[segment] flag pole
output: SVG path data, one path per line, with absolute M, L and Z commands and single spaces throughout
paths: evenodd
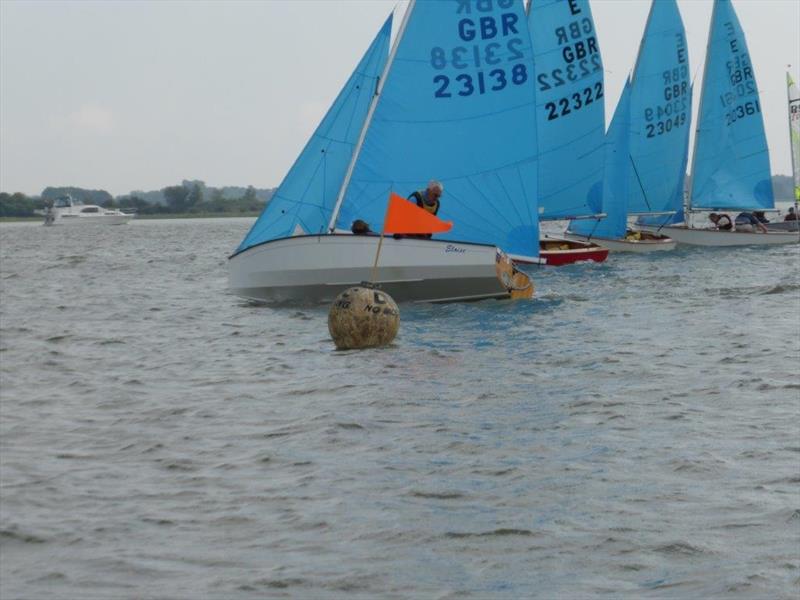
M 377 281 L 377 268 L 380 254 L 384 237 L 385 236 L 386 222 L 391 202 L 391 188 L 390 191 L 390 200 L 387 204 L 384 216 L 384 218 L 381 230 L 381 235 L 379 241 L 371 274 L 371 282 L 376 285 Z
M 382 230 L 376 253 L 371 275 L 371 281 L 374 285 L 376 283 L 377 271 L 378 262 L 385 233 Z

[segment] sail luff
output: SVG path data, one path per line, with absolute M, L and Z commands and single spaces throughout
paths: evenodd
M 640 63 L 642 59 L 643 51 L 648 31 L 650 29 L 654 13 L 655 5 L 656 0 L 651 0 L 651 4 L 650 8 L 638 49 L 636 61 L 632 72 L 629 77 L 632 83 L 635 84 L 637 80 L 637 76 L 639 73 Z
M 365 139 L 381 93 L 392 65 L 410 17 L 416 5 L 416 0 L 410 0 L 399 30 L 374 94 L 357 143 L 353 153 L 340 189 L 328 226 L 328 231 L 332 233 L 334 231 L 345 195 L 351 179 L 358 158 Z
M 695 183 L 696 165 L 698 141 L 700 137 L 701 120 L 700 117 L 703 113 L 703 108 L 705 99 L 706 83 L 709 71 L 708 67 L 712 41 L 712 36 L 714 24 L 718 8 L 718 0 L 714 0 L 709 27 L 706 50 L 705 61 L 703 69 L 703 77 L 701 85 L 701 95 L 697 115 L 693 145 L 690 184 L 685 205 L 685 213 L 690 213 L 692 209 L 692 203 Z

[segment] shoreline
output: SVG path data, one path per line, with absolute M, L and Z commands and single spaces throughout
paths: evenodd
M 254 213 L 208 213 L 188 214 L 172 213 L 158 214 L 136 215 L 135 220 L 179 219 L 225 218 L 257 218 L 260 213 L 252 212 Z M 44 217 L 38 216 L 33 217 L 0 217 L 0 223 L 29 222 L 42 222 Z

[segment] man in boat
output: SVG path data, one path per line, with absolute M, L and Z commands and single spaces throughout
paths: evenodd
M 416 202 L 417 206 L 436 216 L 440 208 L 440 199 L 443 193 L 443 184 L 436 180 L 431 180 L 428 184 L 426 189 L 416 191 L 409 195 L 408 199 L 412 201 Z M 420 234 L 418 235 L 409 235 L 404 237 L 413 237 L 427 239 L 431 238 L 432 234 Z
M 351 232 L 356 235 L 367 235 L 373 233 L 368 224 L 364 221 L 360 219 L 356 219 L 352 224 L 351 228 Z
M 754 232 L 757 230 L 763 233 L 767 233 L 767 229 L 752 213 L 746 212 L 742 212 L 735 218 L 735 229 L 739 232 Z
M 795 210 L 795 206 L 794 208 L 793 206 L 788 209 L 788 213 L 784 216 L 784 221 L 796 221 L 798 220 L 798 216 L 796 211 Z
M 767 219 L 764 211 L 754 211 L 753 214 L 756 219 L 761 223 L 765 225 L 771 222 Z
M 712 222 L 716 229 L 726 231 L 732 231 L 733 225 L 729 216 L 725 214 L 718 214 L 713 212 L 709 214 L 709 218 Z

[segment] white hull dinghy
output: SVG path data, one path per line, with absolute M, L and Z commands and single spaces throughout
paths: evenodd
M 666 235 L 673 239 L 680 244 L 700 246 L 741 246 L 764 245 L 776 245 L 796 243 L 800 242 L 800 237 L 797 232 L 786 232 L 770 231 L 766 233 L 757 232 L 726 231 L 711 229 L 705 229 L 690 227 L 683 225 L 673 225 L 660 227 L 639 225 L 638 228 L 644 231 Z
M 229 281 L 231 292 L 243 297 L 264 302 L 330 302 L 345 289 L 370 280 L 379 237 L 345 234 L 301 236 L 276 240 L 252 247 L 230 258 Z M 509 258 L 493 246 L 440 240 L 386 237 L 383 242 L 376 284 L 397 301 L 440 302 L 509 298 L 518 288 L 532 285 L 524 274 L 516 271 Z M 522 277 L 513 284 L 501 274 L 506 268 Z
M 670 251 L 676 248 L 677 242 L 673 239 L 664 235 L 658 235 L 646 232 L 630 232 L 623 238 L 612 238 L 594 237 L 588 238 L 584 236 L 568 232 L 563 235 L 568 239 L 580 241 L 592 241 L 608 249 L 613 252 L 623 252 L 646 253 L 662 251 Z
M 527 275 L 517 270 L 509 257 L 538 262 L 539 220 L 534 182 L 537 174 L 535 91 L 532 54 L 523 2 L 489 2 L 480 10 L 480 26 L 498 29 L 491 37 L 472 40 L 470 55 L 462 57 L 464 68 L 451 65 L 439 50 L 463 45 L 467 20 L 456 3 L 410 1 L 390 52 L 391 18 L 386 22 L 268 204 L 229 260 L 229 288 L 238 296 L 269 301 L 332 301 L 342 290 L 365 281 L 378 285 L 397 301 L 457 301 L 531 296 L 533 287 Z M 442 230 L 387 229 L 388 197 L 425 194 L 425 185 L 437 184 L 444 197 L 431 214 L 453 224 L 445 239 L 429 236 Z M 484 56 L 500 55 L 499 47 L 506 49 L 502 65 L 493 65 L 490 82 L 483 63 Z M 391 231 L 412 236 L 380 238 L 370 232 Z

